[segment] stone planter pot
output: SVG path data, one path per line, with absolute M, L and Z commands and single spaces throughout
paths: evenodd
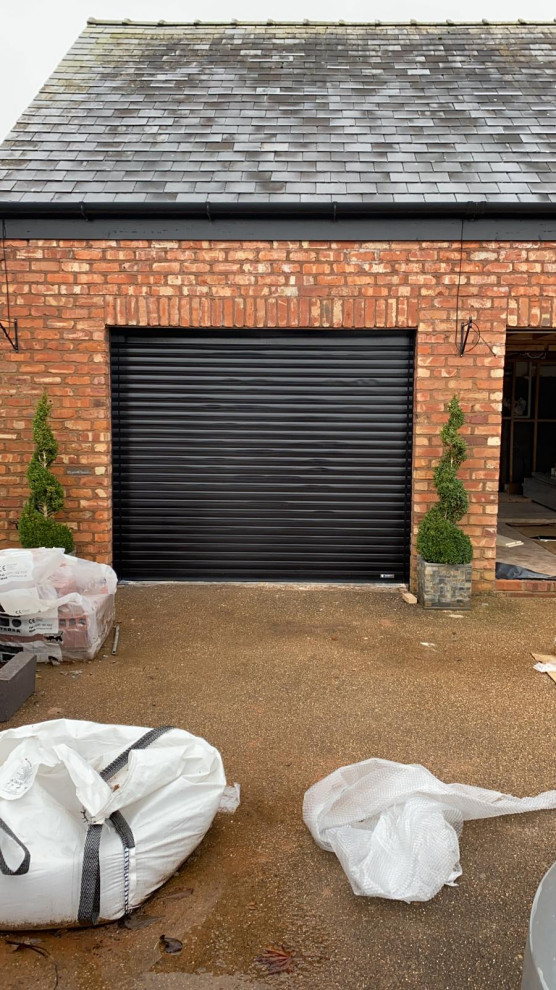
M 418 600 L 424 608 L 439 609 L 469 609 L 471 604 L 471 582 L 472 564 L 457 565 L 428 563 L 418 556 Z

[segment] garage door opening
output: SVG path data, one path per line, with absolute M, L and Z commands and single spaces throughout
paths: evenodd
M 408 580 L 410 532 L 413 373 L 414 340 L 411 332 L 336 331 L 138 331 L 134 329 L 111 334 L 113 461 L 114 559 L 119 576 L 128 580 L 286 580 L 400 582 Z

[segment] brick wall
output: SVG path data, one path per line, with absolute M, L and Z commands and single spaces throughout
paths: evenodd
M 460 318 L 474 317 L 485 340 L 459 358 L 454 345 L 460 243 L 200 242 L 178 241 L 9 241 L 7 247 L 12 313 L 19 320 L 20 354 L 14 354 L 4 339 L 0 343 L 0 547 L 17 544 L 16 522 L 26 495 L 25 471 L 32 448 L 31 419 L 37 397 L 45 387 L 54 403 L 53 423 L 61 448 L 56 470 L 66 489 L 65 519 L 74 528 L 78 553 L 108 562 L 111 554 L 109 359 L 107 326 L 262 328 L 266 327 L 417 328 L 415 404 L 413 531 L 435 496 L 431 486 L 432 469 L 440 453 L 438 431 L 445 418 L 445 404 L 454 392 L 460 395 L 471 454 L 461 472 L 472 502 L 463 525 L 473 540 L 475 588 L 493 588 L 503 366 L 506 326 L 556 327 L 556 244 L 465 243 L 461 267 Z

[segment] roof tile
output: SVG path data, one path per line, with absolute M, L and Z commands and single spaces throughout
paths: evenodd
M 363 24 L 148 24 L 90 23 L 2 145 L 0 202 L 80 200 L 129 202 L 230 200 L 272 202 L 464 202 L 473 199 L 514 202 L 556 201 L 556 107 L 547 96 L 556 86 L 556 24 L 367 25 Z

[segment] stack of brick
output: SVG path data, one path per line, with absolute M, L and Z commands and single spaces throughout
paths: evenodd
M 85 660 L 94 659 L 113 625 L 115 614 L 115 593 L 117 581 L 114 571 L 106 565 L 67 556 L 61 550 L 38 549 L 34 550 L 8 550 L 0 552 L 0 663 L 6 662 L 24 649 L 36 654 L 39 661 Z

